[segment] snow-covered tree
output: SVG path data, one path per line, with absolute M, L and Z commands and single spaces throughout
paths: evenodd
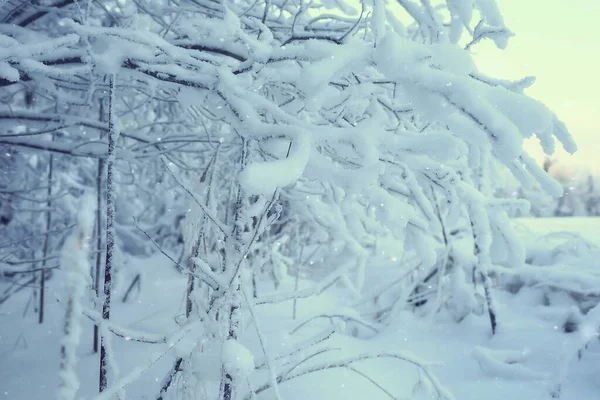
M 102 323 L 110 318 L 111 275 L 120 227 L 137 243 L 141 233 L 123 228 L 136 225 L 164 252 L 178 226 L 178 215 L 185 214 L 181 270 L 187 277 L 185 317 L 172 341 L 188 336 L 189 347 L 182 347 L 159 393 L 166 397 L 176 374 L 184 374 L 183 399 L 245 399 L 270 388 L 278 395 L 278 383 L 328 368 L 343 367 L 366 358 L 391 357 L 421 365 L 434 394 L 449 398 L 423 365 L 402 354 L 371 354 L 344 359 L 335 365 L 305 366 L 288 353 L 273 361 L 265 349 L 265 362 L 256 366 L 243 343 L 245 319 L 252 320 L 258 337 L 262 338 L 254 307 L 314 295 L 335 285 L 344 286 L 357 302 L 373 304 L 362 311 L 380 323 L 393 312 L 411 304 L 433 315 L 446 306 L 459 320 L 486 307 L 493 333 L 501 318 L 495 311 L 490 271 L 494 264 L 523 265 L 525 254 L 510 227 L 507 211 L 527 206 L 520 202 L 492 197 L 491 171 L 507 169 L 527 188 L 539 187 L 557 197 L 563 189 L 522 150 L 523 139 L 536 134 L 546 152 L 552 153 L 557 138 L 570 153 L 576 148 L 564 125 L 544 105 L 522 94 L 532 79 L 512 83 L 491 78 L 478 71 L 469 52 L 481 40 L 491 40 L 502 49 L 511 35 L 493 0 L 431 2 L 366 0 L 353 4 L 332 0 L 291 2 L 286 0 L 246 1 L 149 0 L 79 1 L 26 6 L 9 1 L 0 26 L 3 50 L 0 62 L 0 85 L 7 99 L 0 115 L 4 122 L 0 143 L 11 148 L 70 156 L 74 164 L 86 169 L 90 187 L 106 192 L 106 216 L 98 215 L 107 221 Z M 313 289 L 266 293 L 255 286 L 266 277 L 278 281 L 301 273 L 314 282 Z M 100 388 L 105 399 L 117 393 L 142 370 L 110 383 L 103 349 Z M 259 369 L 268 370 L 268 379 L 257 387 L 249 384 L 248 375 Z M 376 279 L 380 272 L 376 264 L 387 266 L 393 282 Z M 25 106 L 32 93 L 41 98 L 33 110 Z M 331 333 L 301 344 L 308 349 Z M 120 198 L 127 209 L 119 224 Z M 148 209 L 137 210 L 136 199 Z M 206 358 L 214 370 L 207 371 Z

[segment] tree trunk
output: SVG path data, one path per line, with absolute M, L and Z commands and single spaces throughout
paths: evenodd
M 97 199 L 96 222 L 97 237 L 96 248 L 96 259 L 94 279 L 94 289 L 97 299 L 99 298 L 100 290 L 100 280 L 102 265 L 102 207 L 101 209 L 102 201 L 102 178 L 104 162 L 101 158 L 98 162 L 97 179 Z M 94 353 L 98 353 L 99 339 L 99 329 L 98 325 L 94 325 L 93 344 L 93 349 Z
M 109 117 L 108 151 L 107 156 L 107 201 L 106 208 L 107 212 L 106 219 L 106 251 L 103 292 L 104 296 L 104 301 L 102 309 L 102 320 L 110 320 L 112 279 L 112 268 L 114 264 L 115 236 L 115 218 L 116 188 L 114 174 L 116 156 L 116 141 L 119 134 L 115 127 L 114 112 L 113 108 L 115 99 L 115 83 L 116 77 L 111 74 L 109 83 L 110 89 L 108 109 Z M 101 393 L 107 386 L 107 372 L 108 356 L 104 337 L 101 337 L 99 390 Z
M 39 316 L 38 320 L 39 324 L 43 324 L 44 316 L 45 290 L 46 272 L 47 257 L 50 238 L 50 231 L 52 215 L 51 216 L 52 198 L 52 187 L 54 158 L 52 154 L 49 157 L 49 167 L 47 183 L 48 184 L 47 193 L 47 206 L 48 210 L 46 212 L 46 234 L 44 238 L 41 270 L 40 273 L 40 284 L 39 288 L 40 292 L 39 301 Z M 55 138 L 53 134 L 51 138 Z

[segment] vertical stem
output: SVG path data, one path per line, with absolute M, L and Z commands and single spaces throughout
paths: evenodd
M 236 256 L 242 253 L 243 242 L 243 234 L 244 228 L 243 224 L 244 222 L 242 218 L 243 216 L 243 202 L 244 194 L 240 184 L 238 184 L 238 189 L 235 208 L 235 212 L 234 225 L 232 235 L 234 239 L 234 245 L 236 252 Z M 247 162 L 248 148 L 248 142 L 246 138 L 242 138 L 242 150 L 240 160 L 240 170 L 243 170 Z
M 438 270 L 438 284 L 435 305 L 432 311 L 432 315 L 436 314 L 442 306 L 442 296 L 444 279 L 446 274 L 446 267 L 450 258 L 449 238 L 446 229 L 445 221 L 433 186 L 430 187 L 436 215 L 440 223 L 441 231 L 445 249 L 444 256 Z
M 483 224 L 487 225 L 489 230 L 489 221 L 486 210 L 482 209 L 481 215 L 485 215 L 485 221 L 482 221 L 481 218 L 477 218 L 471 210 L 469 214 L 470 223 L 473 234 L 474 242 L 474 253 L 478 260 L 476 267 L 482 278 L 482 282 L 484 290 L 485 298 L 493 336 L 495 334 L 497 326 L 497 317 L 491 289 L 491 282 L 489 276 L 489 266 L 491 266 L 491 260 L 489 252 L 489 248 L 482 248 L 479 243 L 483 239 L 478 236 L 482 229 L 476 229 L 476 223 L 479 227 Z M 488 197 L 490 190 L 488 183 L 489 179 L 488 168 L 488 153 L 479 153 L 479 163 L 477 188 L 480 192 Z M 471 204 L 470 208 L 474 207 Z
M 102 309 L 102 320 L 110 320 L 111 295 L 112 283 L 112 268 L 114 264 L 115 236 L 115 211 L 116 195 L 115 191 L 116 187 L 114 177 L 116 143 L 119 133 L 116 129 L 114 117 L 115 87 L 115 82 L 116 78 L 113 73 L 109 78 L 109 85 L 110 89 L 108 106 L 109 124 L 107 163 L 107 199 L 106 208 L 107 212 L 106 219 L 106 251 L 103 292 L 104 296 L 104 301 Z M 101 392 L 107 387 L 107 370 L 108 356 L 105 342 L 106 338 L 101 335 L 99 391 Z
M 497 323 L 497 318 L 493 299 L 491 291 L 491 283 L 488 274 L 487 268 L 482 268 L 481 261 L 481 256 L 482 250 L 478 243 L 478 240 L 472 215 L 470 216 L 471 220 L 471 227 L 473 232 L 474 240 L 474 252 L 478 259 L 479 264 L 475 268 L 480 274 L 482 278 L 484 293 L 490 321 L 492 333 L 494 335 L 496 331 Z
M 235 274 L 235 270 L 231 261 L 243 256 L 244 210 L 244 193 L 242 187 L 238 184 L 233 232 L 232 231 L 233 245 L 233 254 L 229 255 L 226 264 L 232 268 L 231 274 Z M 234 276 L 232 278 L 232 287 L 228 289 L 234 291 L 229 309 L 229 322 L 228 339 L 237 339 L 238 335 L 239 321 L 238 317 L 240 305 L 239 302 L 241 295 L 241 288 L 239 279 Z M 223 400 L 232 400 L 235 396 L 234 390 L 235 384 L 233 377 L 229 374 L 225 373 L 223 378 Z M 242 150 L 240 160 L 240 171 L 244 168 L 247 162 L 248 152 L 248 142 L 246 138 L 242 138 Z
M 127 302 L 128 299 L 130 294 L 133 290 L 136 285 L 137 285 L 138 289 L 138 293 L 141 289 L 141 285 L 140 282 L 141 278 L 141 274 L 139 272 L 134 278 L 123 296 L 122 301 L 123 303 Z
M 232 233 L 235 258 L 232 259 L 238 259 L 243 256 L 244 248 L 243 238 L 245 221 L 244 214 L 244 197 L 245 195 L 241 185 L 238 184 L 238 190 L 237 194 L 235 215 L 233 232 Z M 239 305 L 236 301 L 231 304 L 230 317 L 230 321 L 229 338 L 237 339 L 237 335 L 238 321 L 235 315 L 238 313 Z M 240 160 L 240 171 L 246 166 L 248 155 L 248 142 L 246 138 L 242 138 L 242 150 Z M 236 295 L 240 294 L 240 281 L 234 277 L 233 283 Z M 235 274 L 235 269 L 230 272 Z
M 297 291 L 299 286 L 299 281 L 300 267 L 298 264 L 298 266 L 296 269 L 296 274 L 295 278 L 294 291 Z M 297 298 L 294 298 L 293 301 L 293 314 L 292 316 L 295 321 L 297 314 Z
M 39 316 L 38 320 L 39 324 L 43 324 L 44 316 L 46 269 L 47 258 L 50 236 L 49 232 L 51 227 L 52 186 L 54 161 L 53 155 L 51 153 L 49 160 L 49 167 L 47 183 L 48 184 L 47 191 L 47 196 L 46 227 L 46 232 L 43 245 L 42 268 L 40 272 L 40 284 L 39 288 L 40 292 L 39 303 Z M 52 139 L 55 137 L 52 134 Z
M 169 373 L 165 379 L 162 387 L 161 388 L 159 395 L 156 400 L 164 400 L 164 396 L 165 396 L 175 377 L 175 376 L 180 370 L 183 360 L 182 358 L 178 358 L 175 363 L 172 369 Z
M 69 337 L 73 329 L 73 323 L 76 316 L 73 310 L 74 307 L 72 294 L 68 297 L 65 315 L 66 315 L 63 330 L 63 334 L 65 338 Z M 74 357 L 75 349 L 67 346 L 63 343 L 60 350 L 61 358 L 60 366 L 59 367 L 61 372 L 66 371 L 71 372 L 73 371 L 68 371 Z M 64 377 L 61 376 L 60 388 L 66 387 L 66 391 L 69 391 L 69 385 L 65 381 Z M 66 397 L 61 391 L 58 396 L 61 400 Z M 68 394 L 74 394 L 74 391 Z
M 298 260 L 296 271 L 295 282 L 294 287 L 294 291 L 298 291 L 299 286 L 299 282 L 300 270 L 302 264 L 304 248 L 304 243 L 301 247 Z M 293 314 L 292 316 L 294 320 L 296 319 L 297 315 L 297 297 L 294 297 L 293 302 Z M 300 229 L 298 229 L 297 232 L 297 238 L 299 241 L 300 237 Z
M 483 274 L 483 284 L 485 297 L 488 310 L 488 314 L 490 321 L 491 326 L 492 334 L 496 334 L 497 322 L 497 318 L 493 299 L 491 291 L 491 284 L 490 279 L 487 274 Z
M 188 278 L 186 294 L 186 318 L 189 318 L 193 307 L 192 296 L 195 286 L 195 263 L 192 259 L 199 257 L 201 249 L 205 255 L 208 251 L 206 240 L 206 233 L 208 222 L 208 218 L 206 214 L 204 214 L 201 221 L 199 233 L 192 249 L 192 253 L 188 262 Z M 206 192 L 205 207 L 209 208 L 211 201 L 211 192 L 213 177 L 212 169 L 216 164 L 219 148 L 218 146 L 206 169 L 200 180 L 200 183 L 206 183 L 207 187 Z
M 104 160 L 100 159 L 98 162 L 97 179 L 97 199 L 96 222 L 97 237 L 96 246 L 96 261 L 95 268 L 94 289 L 97 299 L 99 298 L 100 290 L 100 283 L 102 264 L 102 207 L 101 209 L 102 201 L 102 186 L 103 184 L 102 179 Z M 94 325 L 93 344 L 93 349 L 94 353 L 98 353 L 99 339 L 99 329 L 98 325 Z M 102 107 L 101 108 L 101 112 L 103 112 Z
M 188 277 L 186 293 L 186 307 L 185 312 L 186 318 L 189 318 L 192 310 L 192 293 L 194 289 L 195 281 L 194 277 L 195 263 L 193 259 L 198 253 L 199 246 L 199 242 L 197 241 L 192 249 L 192 253 L 188 261 Z

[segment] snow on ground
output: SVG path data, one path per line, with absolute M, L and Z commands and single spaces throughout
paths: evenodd
M 575 352 L 582 336 L 591 332 L 580 329 L 566 334 L 564 327 L 575 306 L 574 300 L 559 290 L 548 290 L 548 285 L 525 285 L 513 294 L 498 288 L 495 292 L 499 324 L 498 334 L 491 336 L 487 314 L 480 316 L 470 315 L 458 324 L 442 311 L 433 321 L 407 312 L 397 313 L 378 335 L 362 339 L 336 333 L 326 345 L 332 349 L 310 360 L 312 364 L 367 353 L 411 353 L 421 359 L 444 364 L 431 369 L 458 400 L 548 400 L 557 380 L 563 381 L 561 400 L 597 400 L 600 390 L 600 346 L 594 339 L 579 359 Z M 23 316 L 28 293 L 24 290 L 0 307 L 0 399 L 29 400 L 53 398 L 57 387 L 59 346 L 65 309 L 60 301 L 63 277 L 59 270 L 50 281 L 46 323 L 38 325 L 31 309 Z M 161 255 L 149 259 L 132 261 L 127 273 L 121 274 L 116 290 L 112 321 L 133 331 L 167 335 L 177 330 L 176 315 L 183 309 L 185 281 Z M 331 369 L 280 384 L 280 393 L 285 400 L 381 399 L 398 398 L 423 399 L 436 398 L 412 391 L 420 373 L 416 367 L 396 359 L 378 359 L 354 363 L 354 369 Z M 530 273 L 554 276 L 560 271 L 579 285 L 600 275 L 596 263 L 600 254 L 593 244 L 600 244 L 600 219 L 525 219 L 516 221 L 528 248 L 528 256 L 538 265 L 528 266 Z M 292 320 L 292 301 L 257 308 L 260 326 L 267 340 L 267 348 L 272 358 L 297 343 L 331 326 L 327 318 L 314 319 L 292 332 L 300 323 L 320 314 L 352 313 L 337 292 L 328 291 L 318 297 L 298 301 L 298 319 Z M 168 351 L 168 344 L 143 344 L 113 336 L 112 342 L 121 375 L 159 358 L 136 382 L 127 387 L 126 399 L 155 399 L 165 375 L 174 361 L 174 354 Z M 78 398 L 92 398 L 97 389 L 98 356 L 92 353 L 92 323 L 85 317 L 78 364 L 81 387 Z M 233 347 L 250 350 L 244 359 L 260 364 L 265 359 L 253 326 L 248 320 L 244 342 Z M 124 304 L 120 299 L 137 271 L 142 272 L 141 293 L 136 293 Z M 251 384 L 256 387 L 269 379 L 262 373 L 251 376 Z M 258 400 L 272 400 L 275 394 L 269 389 L 258 396 Z M 571 233 L 581 233 L 589 243 L 575 238 Z M 172 390 L 169 399 L 177 399 L 177 390 Z M 548 232 L 569 232 L 548 237 Z M 265 293 L 273 288 L 260 288 Z M 372 384 L 366 375 L 381 387 Z M 242 364 L 249 369 L 249 361 Z M 541 265 L 541 261 L 554 265 Z M 592 330 L 591 336 L 599 334 Z
M 516 223 L 524 225 L 536 234 L 541 235 L 553 232 L 563 232 L 579 234 L 588 240 L 594 241 L 600 245 L 600 217 L 574 217 L 572 218 L 524 218 L 516 219 Z

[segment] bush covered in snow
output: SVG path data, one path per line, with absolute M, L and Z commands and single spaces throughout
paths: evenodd
M 63 265 L 49 264 L 62 241 L 51 232 L 67 232 L 76 202 L 83 191 L 96 191 L 92 297 L 88 316 L 97 325 L 94 341 L 100 352 L 100 399 L 117 397 L 174 348 L 173 365 L 157 391 L 161 399 L 171 395 L 185 399 L 249 399 L 268 390 L 280 399 L 279 383 L 341 367 L 358 373 L 353 364 L 391 359 L 418 367 L 414 396 L 453 398 L 430 371 L 430 365 L 407 353 L 387 351 L 345 355 L 323 362 L 317 356 L 331 349 L 321 347 L 334 334 L 372 335 L 406 308 L 431 317 L 445 310 L 457 321 L 485 313 L 492 335 L 502 323 L 494 298 L 492 277 L 497 267 L 517 269 L 524 266 L 526 253 L 511 226 L 508 214 L 529 208 L 526 201 L 494 197 L 491 182 L 497 171 L 509 171 L 525 188 L 560 197 L 563 188 L 523 151 L 523 139 L 535 135 L 549 155 L 558 140 L 569 153 L 577 149 L 563 123 L 541 103 L 523 95 L 533 78 L 511 83 L 486 76 L 476 69 L 470 52 L 481 40 L 490 40 L 503 49 L 512 35 L 493 0 L 401 1 L 253 1 L 81 0 L 74 2 L 50 2 L 41 7 L 9 0 L 2 9 L 0 71 L 3 128 L 0 141 L 7 154 L 2 163 L 31 185 L 24 191 L 10 189 L 10 178 L 0 177 L 2 191 L 0 229 L 17 242 L 2 247 L 2 272 L 26 282 L 46 284 L 46 271 Z M 124 261 L 153 252 L 164 253 L 186 281 L 180 295 L 185 298 L 173 335 L 148 335 L 113 324 L 115 303 L 113 285 L 131 274 Z M 339 292 L 342 312 L 314 315 L 293 329 L 296 333 L 321 318 L 334 322 L 332 327 L 306 336 L 278 355 L 270 354 L 269 335 L 260 328 L 260 309 L 291 302 L 296 319 L 298 299 L 312 299 L 331 289 Z M 120 375 L 112 354 L 110 338 L 113 334 L 135 342 L 168 344 L 163 354 L 153 354 L 150 364 Z M 254 336 L 263 355 L 241 343 Z M 144 274 L 138 273 L 123 296 L 125 300 Z M 481 350 L 476 357 L 487 361 L 490 354 Z M 24 239 L 23 219 L 31 238 Z M 165 277 L 174 271 L 164 266 Z

